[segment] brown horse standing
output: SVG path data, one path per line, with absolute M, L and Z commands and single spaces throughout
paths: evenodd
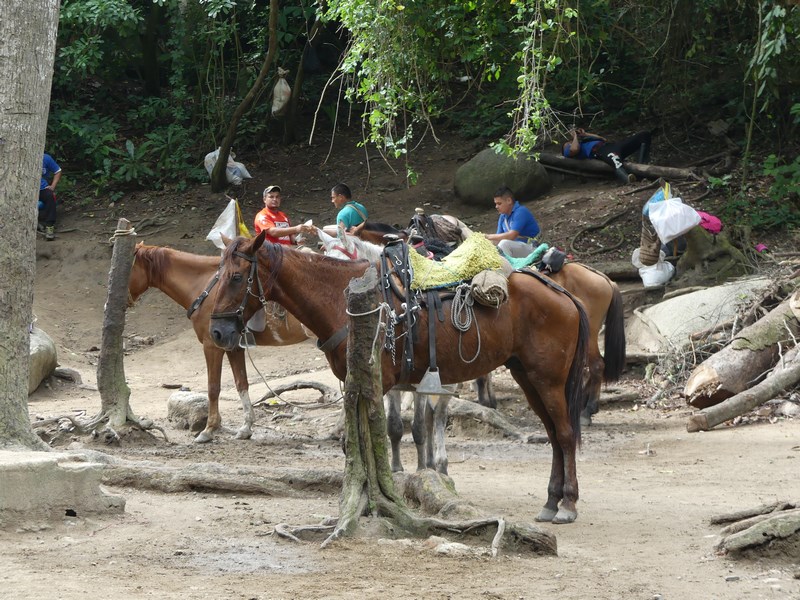
M 129 306 L 151 287 L 158 288 L 187 311 L 204 292 L 220 266 L 219 257 L 190 254 L 165 247 L 149 246 L 140 243 L 135 247 L 134 261 L 129 280 Z M 247 439 L 251 438 L 254 413 L 249 396 L 249 389 L 244 352 L 238 347 L 225 351 L 216 346 L 209 336 L 209 321 L 214 298 L 218 289 L 215 285 L 205 299 L 189 316 L 198 339 L 202 345 L 206 363 L 208 386 L 209 414 L 206 428 L 195 438 L 195 442 L 209 442 L 222 423 L 218 403 L 219 396 L 223 355 L 227 355 L 244 413 L 244 422 L 237 432 L 236 439 Z M 266 314 L 266 326 L 262 332 L 254 332 L 256 343 L 260 345 L 277 346 L 294 344 L 305 340 L 309 337 L 302 325 L 291 315 L 280 316 Z
M 543 273 L 572 294 L 583 304 L 589 319 L 589 343 L 588 352 L 585 405 L 582 420 L 583 424 L 591 424 L 591 415 L 597 412 L 597 404 L 603 382 L 607 383 L 617 381 L 624 370 L 626 353 L 624 325 L 623 300 L 618 286 L 604 274 L 586 265 L 579 263 L 566 263 L 559 271 Z M 489 390 L 489 377 L 476 380 L 480 404 L 496 409 L 496 402 Z M 605 324 L 604 341 L 604 352 L 600 354 L 599 343 L 599 332 Z
M 536 520 L 569 523 L 577 517 L 578 484 L 576 469 L 576 452 L 580 439 L 580 414 L 582 403 L 582 383 L 588 333 L 588 320 L 581 305 L 565 292 L 537 277 L 515 272 L 509 280 L 509 300 L 497 310 L 475 304 L 474 326 L 463 334 L 446 324 L 452 307 L 450 301 L 444 301 L 445 323 L 437 326 L 436 347 L 440 377 L 444 384 L 472 379 L 506 363 L 547 432 L 553 451 L 547 501 Z M 322 340 L 330 366 L 340 381 L 346 377 L 346 336 L 341 335 L 347 325 L 346 305 L 343 292 L 352 278 L 362 276 L 369 263 L 365 261 L 349 262 L 302 253 L 264 242 L 263 233 L 252 240 L 239 238 L 228 245 L 224 253 L 220 282 L 211 320 L 211 337 L 222 349 L 230 350 L 237 346 L 244 323 L 260 306 L 256 294 L 280 303 Z M 414 349 L 414 365 L 409 381 L 418 384 L 428 367 L 427 315 L 422 311 L 417 315 L 419 340 Z M 395 365 L 388 353 L 384 353 L 382 363 L 383 391 L 389 390 L 399 380 L 402 360 Z M 465 363 L 454 349 L 460 346 L 464 356 L 477 356 L 473 363 Z

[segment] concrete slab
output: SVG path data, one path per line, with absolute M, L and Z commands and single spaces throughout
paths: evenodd
M 88 514 L 124 512 L 125 500 L 122 496 L 112 495 L 105 491 L 101 485 L 102 464 L 78 461 L 75 457 L 64 453 L 23 451 L 0 451 L 0 528 L 17 527 L 61 519 L 67 515 L 81 517 Z

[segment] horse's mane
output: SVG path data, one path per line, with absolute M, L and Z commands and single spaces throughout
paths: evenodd
M 398 235 L 401 235 L 403 232 L 398 228 L 388 224 L 370 221 L 366 221 L 363 225 L 362 230 L 378 233 L 386 234 L 386 233 Z
M 135 247 L 134 255 L 134 259 L 142 264 L 148 280 L 153 287 L 159 287 L 165 284 L 165 274 L 170 265 L 170 249 L 165 247 L 155 246 L 139 245 Z

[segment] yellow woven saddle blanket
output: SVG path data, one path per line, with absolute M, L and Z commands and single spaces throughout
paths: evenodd
M 474 233 L 449 255 L 439 262 L 428 260 L 412 250 L 408 253 L 411 266 L 412 274 L 411 288 L 418 291 L 423 290 L 453 287 L 470 280 L 481 271 L 487 270 L 500 269 L 502 264 L 501 259 L 496 247 L 483 234 Z

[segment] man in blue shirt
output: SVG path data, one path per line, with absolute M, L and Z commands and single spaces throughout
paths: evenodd
M 648 130 L 640 132 L 619 142 L 612 142 L 599 135 L 587 132 L 581 128 L 571 130 L 572 136 L 571 141 L 564 143 L 562 149 L 563 155 L 568 158 L 589 159 L 601 160 L 615 169 L 615 176 L 621 183 L 630 183 L 635 180 L 634 176 L 626 171 L 623 166 L 623 160 L 632 154 L 638 152 L 637 161 L 643 164 L 648 162 L 651 142 L 651 134 Z
M 56 220 L 56 200 L 54 191 L 61 177 L 61 168 L 49 154 L 45 153 L 43 157 L 42 175 L 40 184 L 40 188 L 38 204 L 38 216 L 39 226 L 44 228 L 46 241 L 53 241 L 55 238 L 54 231 Z M 52 181 L 48 182 L 49 176 L 52 176 Z
M 352 233 L 353 229 L 364 223 L 368 217 L 367 209 L 361 204 L 353 200 L 350 188 L 343 183 L 339 183 L 331 189 L 331 200 L 334 205 L 339 211 L 336 218 L 336 226 L 341 222 L 348 233 Z
M 511 189 L 504 185 L 494 193 L 494 204 L 499 214 L 497 232 L 486 236 L 491 241 L 497 245 L 499 250 L 512 257 L 521 258 L 526 257 L 534 251 L 533 243 L 540 232 L 540 228 L 531 211 L 515 200 Z

